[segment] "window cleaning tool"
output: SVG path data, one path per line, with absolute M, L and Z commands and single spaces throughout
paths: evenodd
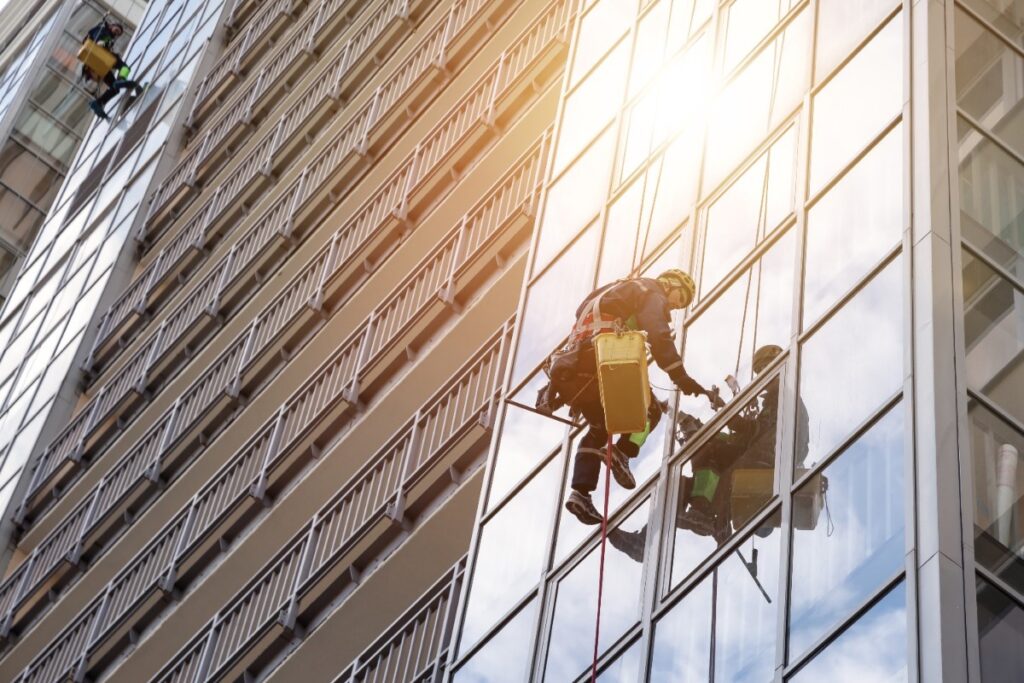
M 82 62 L 86 69 L 93 73 L 100 81 L 108 73 L 112 70 L 117 61 L 115 55 L 90 39 L 86 39 L 81 48 L 77 56 L 78 61 Z

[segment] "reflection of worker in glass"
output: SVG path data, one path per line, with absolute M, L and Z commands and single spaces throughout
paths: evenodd
M 105 20 L 88 31 L 86 38 L 112 53 L 116 60 L 111 70 L 105 74 L 93 74 L 83 67 L 83 74 L 97 81 L 101 80 L 107 85 L 107 89 L 98 97 L 90 102 L 90 108 L 98 117 L 105 120 L 109 118 L 104 109 L 105 105 L 111 100 L 122 90 L 131 88 L 136 96 L 141 95 L 142 87 L 137 82 L 128 79 L 130 68 L 122 59 L 114 48 L 116 41 L 124 32 L 123 26 L 118 23 L 109 23 Z
M 694 455 L 692 461 L 693 477 L 683 476 L 680 484 L 676 523 L 679 528 L 687 529 L 704 536 L 712 536 L 720 543 L 730 536 L 734 526 L 741 526 L 750 516 L 744 511 L 735 516 L 731 509 L 734 468 L 742 467 L 745 471 L 761 471 L 768 486 L 765 500 L 770 497 L 776 450 L 779 389 L 779 377 L 771 380 L 756 396 Z M 755 351 L 752 366 L 755 375 L 760 373 L 783 351 L 778 345 L 766 345 Z
M 568 345 L 552 356 L 546 368 L 552 381 L 539 392 L 537 403 L 539 410 L 549 413 L 569 404 L 573 418 L 581 415 L 590 428 L 579 440 L 575 457 L 571 492 L 565 507 L 584 524 L 599 524 L 602 518 L 593 503 L 590 493 L 596 488 L 608 438 L 596 374 L 596 362 L 592 338 L 599 333 L 623 330 L 640 330 L 645 331 L 653 358 L 680 390 L 689 395 L 707 394 L 706 390 L 686 373 L 672 337 L 671 326 L 671 310 L 685 308 L 693 299 L 695 288 L 692 278 L 681 270 L 671 269 L 655 278 L 634 278 L 619 280 L 590 293 L 576 311 L 576 320 Z M 647 436 L 660 419 L 661 407 L 651 396 L 647 428 L 643 433 L 620 436 L 611 456 L 611 471 L 617 482 L 626 489 L 635 488 L 635 481 L 629 467 L 629 458 L 636 457 Z

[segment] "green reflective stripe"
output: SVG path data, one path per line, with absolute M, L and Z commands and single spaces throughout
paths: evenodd
M 694 479 L 692 495 L 696 497 L 701 497 L 712 503 L 721 476 L 713 470 L 705 468 L 696 471 L 694 475 Z
M 123 79 L 127 78 L 130 73 L 130 68 L 126 66 L 122 66 L 118 72 L 119 78 Z
M 639 447 L 642 447 L 650 433 L 651 429 L 650 420 L 647 420 L 644 431 L 631 434 L 628 440 Z

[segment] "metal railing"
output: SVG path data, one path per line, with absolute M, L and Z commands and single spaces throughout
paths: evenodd
M 10 603 L 1 623 L 7 636 L 15 622 L 27 622 L 25 606 L 40 599 L 55 575 L 67 583 L 78 570 L 76 559 L 128 523 L 118 512 L 157 496 L 160 482 L 170 481 L 204 450 L 205 441 L 190 437 L 205 423 L 221 429 L 231 422 L 227 412 L 242 385 L 263 374 L 257 361 L 271 353 L 316 305 L 344 285 L 341 272 L 352 264 L 352 253 L 342 248 L 347 236 L 361 225 L 359 214 L 337 232 L 284 289 L 227 348 L 211 366 L 125 454 L 57 528 L 43 540 L 25 563 L 34 569 L 27 577 L 18 572 L 8 581 L 18 581 L 13 597 L 6 598 L 9 582 L 0 585 L 0 598 Z M 407 362 L 404 349 L 413 345 L 418 332 L 436 329 L 449 315 L 459 288 L 471 291 L 477 271 L 488 268 L 485 258 L 497 250 L 510 249 L 516 238 L 524 242 L 537 200 L 549 138 L 547 132 L 420 263 L 387 300 L 381 302 L 338 348 L 335 364 L 327 366 L 312 381 L 316 388 L 309 396 L 338 396 L 350 406 L 366 394 L 366 386 L 393 374 L 397 361 Z M 275 451 L 299 437 L 309 408 L 280 415 L 280 424 L 271 434 L 257 433 L 256 442 L 268 435 Z M 402 349 L 386 366 L 381 349 Z M 398 299 L 411 303 L 399 311 L 391 304 Z M 219 405 L 221 410 L 214 418 L 209 412 Z M 268 468 L 275 456 L 267 452 Z M 305 405 L 306 399 L 296 399 L 296 406 Z M 449 244 L 459 245 L 453 256 Z
M 335 679 L 335 683 L 441 683 L 453 629 L 459 597 L 464 580 L 466 561 L 464 556 L 415 602 Z
M 190 673 L 200 681 L 205 672 L 218 668 L 245 647 L 255 625 L 277 618 L 282 596 L 293 605 L 326 569 L 342 560 L 356 538 L 363 534 L 383 506 L 395 514 L 423 471 L 438 462 L 478 424 L 489 428 L 507 352 L 512 323 L 506 323 L 399 431 L 295 537 L 249 585 L 248 592 L 260 595 L 259 601 L 240 596 L 219 613 L 204 639 L 206 654 L 193 662 L 189 649 L 169 668 L 169 674 Z M 77 680 L 112 660 L 110 643 L 140 625 L 130 617 L 155 597 L 168 594 L 183 581 L 183 567 L 201 553 L 204 540 L 210 539 L 247 500 L 255 510 L 269 481 L 289 471 L 285 466 L 286 454 L 303 442 L 302 435 L 325 420 L 344 392 L 345 385 L 335 378 L 346 375 L 344 351 L 327 361 L 282 407 L 278 414 L 264 425 L 109 583 L 103 593 L 87 605 L 25 671 L 21 680 L 53 680 L 63 675 Z

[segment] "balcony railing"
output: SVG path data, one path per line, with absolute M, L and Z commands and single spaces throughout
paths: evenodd
M 403 614 L 369 647 L 332 682 L 334 683 L 441 683 L 444 671 L 460 594 L 464 579 L 466 560 L 463 558 L 450 569 Z
M 279 615 L 295 624 L 313 597 L 334 589 L 323 583 L 344 562 L 351 567 L 354 543 L 367 539 L 380 519 L 400 520 L 408 506 L 421 506 L 440 489 L 434 483 L 447 477 L 451 467 L 466 466 L 486 445 L 506 357 L 512 323 L 508 323 L 444 385 L 294 538 L 247 588 L 271 599 L 251 600 L 244 595 L 231 602 L 198 638 L 207 652 L 196 661 L 188 648 L 166 672 L 172 679 L 207 680 L 215 670 L 236 661 L 239 650 L 250 648 L 254 628 L 278 618 L 282 605 L 292 609 Z M 185 588 L 222 550 L 218 540 L 254 519 L 268 486 L 279 490 L 296 479 L 299 473 L 292 460 L 298 451 L 309 452 L 313 440 L 332 441 L 332 415 L 344 392 L 345 352 L 330 359 L 282 406 L 282 410 L 251 438 L 96 597 L 23 673 L 21 681 L 92 678 L 112 661 L 130 636 L 157 617 L 163 597 Z M 394 535 L 394 525 L 387 523 L 377 534 Z
M 15 635 L 42 609 L 42 601 L 51 585 L 66 585 L 78 574 L 82 557 L 94 562 L 105 543 L 128 524 L 123 511 L 139 511 L 159 494 L 161 485 L 173 480 L 193 458 L 199 457 L 210 437 L 202 437 L 203 429 L 222 429 L 230 423 L 234 404 L 240 392 L 256 392 L 267 377 L 266 363 L 282 363 L 280 348 L 298 348 L 311 337 L 313 319 L 322 326 L 321 304 L 338 295 L 340 287 L 352 288 L 343 271 L 353 265 L 344 245 L 346 237 L 360 222 L 344 225 L 255 320 L 132 448 L 124 455 L 62 523 L 44 539 L 26 561 L 31 573 L 24 575 L 20 570 L 0 587 L 0 600 L 10 604 L 1 622 L 8 637 Z M 371 395 L 375 388 L 412 356 L 407 353 L 440 327 L 494 268 L 488 261 L 496 255 L 517 249 L 527 239 L 541 180 L 549 135 L 545 134 L 422 261 L 388 299 L 380 303 L 339 347 L 334 361 L 313 378 L 310 397 L 336 397 L 325 404 L 335 406 L 331 422 Z M 252 456 L 265 463 L 263 470 L 285 467 L 276 454 L 297 450 L 290 446 L 310 439 L 304 422 L 315 409 L 306 408 L 307 398 L 299 397 L 292 402 L 297 412 L 281 412 L 279 423 L 260 432 L 251 440 Z M 256 491 L 265 491 L 269 476 L 264 474 Z M 200 504 L 196 512 L 200 521 L 208 516 Z M 394 301 L 406 301 L 405 309 L 395 309 Z M 6 598 L 11 583 L 17 583 L 13 596 Z M 418 461 L 413 462 L 414 472 L 422 467 Z M 401 349 L 401 354 L 390 353 L 387 349 Z M 187 575 L 189 567 L 178 568 Z
M 339 150 L 353 147 L 350 139 L 341 134 L 265 213 L 205 279 L 201 279 L 193 295 L 179 305 L 122 371 L 145 378 L 132 386 L 151 387 L 171 372 L 168 368 L 191 357 L 196 339 L 203 339 L 221 324 L 226 312 L 243 302 L 263 277 L 262 269 L 268 264 L 281 262 L 280 250 L 319 223 L 336 200 L 331 172 L 340 173 Z M 394 229 L 401 233 L 412 229 L 413 217 L 446 193 L 454 181 L 452 171 L 478 152 L 473 143 L 490 127 L 490 118 L 501 108 L 484 104 L 478 92 L 493 90 L 500 96 L 504 90 L 494 87 L 496 74 L 505 73 L 508 93 L 514 92 L 512 86 L 526 79 L 529 69 L 515 75 L 501 70 L 502 62 L 487 74 L 476 89 L 460 102 L 356 215 L 339 238 L 339 252 L 352 282 L 352 269 L 346 268 L 358 257 L 376 262 L 396 245 Z M 33 478 L 17 519 L 27 525 L 93 456 L 98 436 L 110 436 L 93 428 L 97 424 L 117 426 L 117 421 L 94 421 L 95 411 L 91 402 L 47 450 L 32 474 Z M 560 12 L 569 3 L 564 0 L 553 3 L 547 17 Z M 538 53 L 550 45 L 550 41 L 533 41 Z M 527 31 L 527 37 L 535 37 L 534 31 Z M 366 271 L 353 269 L 363 276 Z
M 273 16 L 280 12 L 279 3 L 272 0 L 229 0 L 225 4 L 232 5 L 224 21 L 227 32 L 226 46 L 231 47 L 246 39 L 252 26 L 258 23 L 267 22 L 267 14 Z M 294 0 L 290 12 L 293 16 L 297 14 L 299 7 L 304 4 L 304 0 Z
M 210 197 L 103 316 L 94 346 L 85 367 L 91 372 L 110 362 L 145 325 L 149 312 L 155 310 L 182 285 L 180 277 L 196 267 L 216 241 L 242 221 L 227 220 L 240 212 L 239 197 L 218 188 L 217 197 Z M 365 73 L 361 66 L 372 65 L 369 37 L 380 37 L 382 31 L 403 25 L 400 19 L 407 8 L 405 1 L 383 5 L 350 40 L 345 49 L 280 120 L 279 125 L 267 136 L 277 142 L 267 153 L 261 164 L 244 164 L 225 181 L 250 196 L 285 169 L 310 130 L 316 129 L 372 71 Z M 366 127 L 372 123 L 374 149 L 386 149 L 411 122 L 407 108 L 410 102 L 426 103 L 441 90 L 436 78 L 448 44 L 456 48 L 475 23 L 485 23 L 497 7 L 471 14 L 457 10 L 466 5 L 481 5 L 481 0 L 462 0 L 454 6 L 447 19 L 438 22 L 377 92 L 375 108 L 363 107 L 333 142 L 336 148 L 351 149 L 368 138 Z M 211 157 L 205 150 L 222 150 L 222 141 L 214 139 L 189 154 L 156 191 L 152 205 L 155 212 L 169 192 L 185 197 L 180 188 L 195 184 L 195 178 L 182 182 L 181 175 L 200 173 Z M 350 182 L 368 166 L 366 155 L 353 154 L 344 170 L 351 174 Z M 269 211 L 281 214 L 284 197 Z M 220 126 L 215 126 L 209 135 L 219 135 Z M 216 212 L 217 204 L 233 211 Z

